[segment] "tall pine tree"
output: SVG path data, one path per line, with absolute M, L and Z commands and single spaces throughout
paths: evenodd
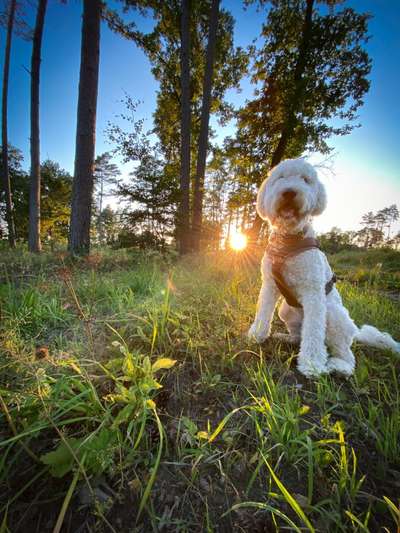
M 8 145 L 8 125 L 7 121 L 8 115 L 8 88 L 10 64 L 10 60 L 12 37 L 14 26 L 16 7 L 16 0 L 10 0 L 8 8 L 6 45 L 3 72 L 2 103 L 2 167 L 3 189 L 5 197 L 6 211 L 6 217 L 9 243 L 12 248 L 16 246 L 16 240 L 13 207 L 9 170 Z
M 90 231 L 91 213 L 94 179 L 95 132 L 98 86 L 100 35 L 100 22 L 102 7 L 102 0 L 84 0 L 82 31 L 81 58 L 77 122 L 75 165 L 72 196 L 69 246 L 70 252 L 77 255 L 88 254 L 90 249 Z
M 40 252 L 41 248 L 40 231 L 40 196 L 41 186 L 40 163 L 40 140 L 39 107 L 40 73 L 41 53 L 42 39 L 44 22 L 47 4 L 47 0 L 39 0 L 33 39 L 31 66 L 31 136 L 30 140 L 31 162 L 31 174 L 29 203 L 30 207 L 29 214 L 29 228 L 28 247 L 31 252 Z
M 181 133 L 180 146 L 180 190 L 179 209 L 177 225 L 177 234 L 178 248 L 181 255 L 186 254 L 190 249 L 190 189 L 191 167 L 191 112 L 190 89 L 190 10 L 191 4 L 190 0 L 181 0 L 180 63 L 180 78 L 181 94 L 180 117 L 180 129 Z
M 194 182 L 193 205 L 192 228 L 192 247 L 194 251 L 199 251 L 202 231 L 202 219 L 205 173 L 209 133 L 209 123 L 211 104 L 211 99 L 216 47 L 220 0 L 212 0 L 209 19 L 209 27 L 206 54 L 206 61 L 203 82 L 202 101 L 200 127 L 197 158 L 196 173 Z

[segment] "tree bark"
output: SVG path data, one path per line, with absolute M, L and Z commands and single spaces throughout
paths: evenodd
M 40 174 L 40 135 L 39 112 L 40 71 L 42 39 L 44 22 L 47 4 L 47 0 L 39 0 L 34 33 L 33 40 L 31 64 L 31 136 L 30 140 L 31 162 L 30 190 L 29 203 L 29 226 L 28 247 L 29 251 L 37 253 L 41 251 L 40 228 L 41 172 Z
M 10 58 L 12 35 L 15 17 L 16 4 L 16 0 L 11 0 L 9 10 L 7 26 L 7 31 L 5 55 L 3 74 L 2 107 L 2 160 L 3 182 L 3 187 L 5 196 L 6 208 L 6 219 L 8 231 L 8 238 L 10 247 L 13 248 L 16 246 L 16 241 L 14 219 L 13 207 L 8 160 L 8 126 L 7 122 L 8 108 L 8 89 L 10 62 Z
M 192 229 L 192 244 L 194 252 L 200 249 L 202 225 L 202 218 L 204 187 L 204 181 L 206 162 L 208 144 L 209 124 L 213 72 L 215 57 L 220 0 L 212 0 L 210 15 L 210 22 L 208 40 L 206 55 L 206 63 L 203 84 L 203 95 L 201 117 L 200 130 L 198 146 L 198 153 L 194 186 Z
M 288 144 L 293 134 L 294 129 L 296 125 L 296 113 L 300 111 L 301 103 L 304 93 L 303 75 L 307 64 L 309 52 L 310 40 L 312 29 L 312 15 L 314 0 L 307 0 L 301 40 L 294 74 L 294 91 L 285 122 L 283 125 L 280 139 L 271 159 L 271 167 L 276 166 L 283 158 Z
M 288 143 L 292 137 L 296 123 L 296 113 L 299 112 L 304 91 L 303 75 L 307 64 L 312 28 L 312 15 L 314 0 L 307 0 L 304 20 L 300 45 L 294 73 L 294 89 L 293 94 L 285 121 L 282 125 L 280 138 L 271 158 L 271 169 L 275 166 L 284 158 Z M 257 213 L 250 231 L 250 241 L 257 242 L 263 222 Z
M 69 245 L 69 249 L 72 254 L 81 255 L 89 254 L 90 249 L 90 233 L 91 209 L 94 181 L 93 171 L 94 166 L 96 116 L 98 85 L 100 33 L 100 23 L 102 4 L 101 0 L 84 0 L 82 30 L 81 59 L 78 103 L 75 164 L 72 197 Z
M 190 97 L 190 0 L 182 0 L 181 5 L 181 47 L 180 52 L 181 74 L 181 159 L 180 182 L 180 200 L 177 233 L 178 233 L 178 244 L 180 255 L 186 254 L 190 249 L 190 177 L 191 155 L 191 120 Z
M 104 242 L 104 223 L 102 213 L 103 209 L 103 205 L 104 183 L 104 177 L 105 176 L 101 175 L 100 180 L 100 192 L 99 209 L 98 224 L 99 240 L 102 245 Z

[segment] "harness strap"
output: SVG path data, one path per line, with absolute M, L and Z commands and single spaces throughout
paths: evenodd
M 272 268 L 271 270 L 272 276 L 277 287 L 289 306 L 300 308 L 302 307 L 290 290 L 287 286 L 282 276 L 281 271 L 282 263 L 279 264 L 275 262 L 276 263 L 272 263 Z
M 285 238 L 284 242 L 271 242 L 267 247 L 267 253 L 271 256 L 272 264 L 271 273 L 277 287 L 288 304 L 293 307 L 302 308 L 302 305 L 300 304 L 287 285 L 283 277 L 282 272 L 284 264 L 289 257 L 292 257 L 311 249 L 320 249 L 319 242 L 313 238 L 305 238 L 300 240 L 296 237 L 291 239 Z M 334 273 L 330 281 L 327 282 L 325 286 L 325 294 L 328 295 L 332 290 L 337 278 Z

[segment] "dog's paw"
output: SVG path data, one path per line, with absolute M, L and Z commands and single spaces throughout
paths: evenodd
M 351 376 L 354 372 L 355 365 L 343 359 L 338 358 L 334 357 L 330 357 L 327 362 L 327 366 L 328 372 L 337 372 L 345 376 Z
M 254 322 L 250 328 L 247 334 L 247 336 L 250 340 L 254 340 L 258 343 L 261 343 L 267 339 L 269 335 L 269 326 L 258 322 Z
M 297 367 L 300 373 L 307 377 L 317 377 L 323 374 L 328 373 L 328 369 L 326 364 L 324 362 L 309 358 L 301 357 L 299 356 Z

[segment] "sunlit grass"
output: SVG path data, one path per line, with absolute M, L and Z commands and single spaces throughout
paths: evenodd
M 99 473 L 115 494 L 108 503 L 89 509 L 97 528 L 108 529 L 107 522 L 118 531 L 131 530 L 135 521 L 144 531 L 163 527 L 181 531 L 212 530 L 222 526 L 227 530 L 255 531 L 260 523 L 274 530 L 352 531 L 394 530 L 397 518 L 397 477 L 400 473 L 398 360 L 390 354 L 356 345 L 357 365 L 355 376 L 346 381 L 332 375 L 307 381 L 296 372 L 294 349 L 272 340 L 260 348 L 248 343 L 245 335 L 253 314 L 260 282 L 258 259 L 247 248 L 241 252 L 210 253 L 177 262 L 166 256 L 123 251 L 95 254 L 91 260 L 71 262 L 66 257 L 48 254 L 36 258 L 19 251 L 8 255 L 0 288 L 2 319 L 0 330 L 0 392 L 4 404 L 1 410 L 0 510 L 10 531 L 21 518 L 17 511 L 29 500 L 32 489 L 39 495 L 21 524 L 40 519 L 80 522 L 79 492 L 84 483 L 95 493 Z M 399 304 L 380 292 L 379 277 L 372 283 L 343 281 L 338 285 L 345 303 L 358 324 L 371 323 L 399 337 Z M 40 459 L 63 445 L 71 447 L 65 475 L 58 480 L 58 496 L 50 512 L 41 501 L 53 498 L 50 489 L 55 468 Z M 155 361 L 165 361 L 165 369 L 152 375 Z M 43 358 L 37 351 L 38 345 L 48 349 Z M 277 319 L 273 328 L 281 328 Z

